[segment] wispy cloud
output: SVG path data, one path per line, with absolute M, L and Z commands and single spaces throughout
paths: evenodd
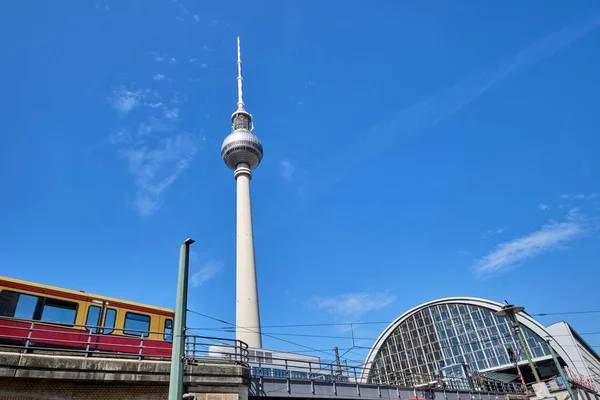
M 550 206 L 544 203 L 539 203 L 537 207 L 541 210 L 544 211 L 550 208 Z
M 153 54 L 152 52 L 153 59 L 155 62 L 159 63 L 176 64 L 178 60 L 174 57 L 162 54 L 162 55 L 155 52 Z
M 600 198 L 600 193 L 582 194 L 584 193 L 568 193 L 566 194 L 561 194 L 559 198 L 563 200 L 580 200 L 584 201 L 596 199 Z
M 293 163 L 289 160 L 281 160 L 280 163 L 281 170 L 279 175 L 283 178 L 282 179 L 288 182 L 292 182 L 294 178 L 295 167 Z
M 113 91 L 113 96 L 109 99 L 111 102 L 113 107 L 122 115 L 126 115 L 142 103 L 140 102 L 147 96 L 147 91 L 139 89 L 137 90 L 130 90 L 123 87 L 119 87 Z
M 168 119 L 176 121 L 179 117 L 179 109 L 177 108 L 173 108 L 171 109 L 165 109 L 163 113 L 164 117 Z
M 154 213 L 163 203 L 162 196 L 163 192 L 176 181 L 179 176 L 186 170 L 197 151 L 193 136 L 186 134 L 178 134 L 174 136 L 162 139 L 156 146 L 138 145 L 132 148 L 121 151 L 121 155 L 127 161 L 129 173 L 134 177 L 137 190 L 133 203 L 142 217 L 147 217 Z
M 158 118 L 154 116 L 152 116 L 147 119 L 139 124 L 137 131 L 138 137 L 142 137 L 150 134 L 156 132 L 168 132 L 173 130 L 174 128 L 173 126 Z
M 356 142 L 350 144 L 351 148 L 342 148 L 332 154 L 330 159 L 332 163 L 337 163 L 342 154 L 357 153 L 372 155 L 381 153 L 376 151 L 368 152 L 363 149 L 373 147 L 372 143 L 393 143 L 398 140 L 424 131 L 452 116 L 508 77 L 512 76 L 549 58 L 567 46 L 583 37 L 595 29 L 600 25 L 600 14 L 571 24 L 538 40 L 526 46 L 513 55 L 491 64 L 435 94 L 400 111 L 390 119 L 374 126 Z M 344 173 L 348 173 L 366 160 L 362 158 L 356 157 L 351 165 L 347 165 Z M 341 179 L 337 174 L 335 180 Z
M 134 198 L 130 201 L 142 217 L 148 217 L 158 210 L 163 203 L 163 194 L 189 166 L 197 151 L 195 137 L 188 133 L 178 130 L 175 124 L 179 119 L 179 108 L 171 106 L 184 100 L 180 95 L 165 104 L 157 93 L 145 89 L 131 90 L 120 87 L 115 91 L 110 103 L 123 115 L 127 114 L 137 107 L 145 107 L 150 114 L 135 125 L 124 126 L 109 136 L 110 143 L 119 147 L 119 155 L 125 160 L 129 174 L 133 177 L 136 190 Z M 152 135 L 157 132 L 169 134 Z
M 132 139 L 129 130 L 126 128 L 121 128 L 116 132 L 112 134 L 109 136 L 109 140 L 111 144 L 116 144 L 129 143 Z
M 359 292 L 355 293 L 347 293 L 329 297 L 313 297 L 311 301 L 312 305 L 318 309 L 324 310 L 340 318 L 357 318 L 369 312 L 383 308 L 395 301 L 395 296 L 389 293 L 383 292 Z
M 200 67 L 205 69 L 208 68 L 208 64 L 204 63 L 203 63 L 199 65 L 201 66 Z
M 484 239 L 492 236 L 501 234 L 505 232 L 508 228 L 507 227 L 504 227 L 500 228 L 491 230 L 487 230 L 485 234 L 483 236 Z
M 546 252 L 557 249 L 565 244 L 574 240 L 583 235 L 585 231 L 584 227 L 581 223 L 569 220 L 568 222 L 555 222 L 544 225 L 542 228 L 528 235 L 500 244 L 491 252 L 485 256 L 475 261 L 474 266 L 476 273 L 481 274 L 503 272 L 526 260 L 534 257 Z
M 165 79 L 165 75 L 160 73 L 155 75 L 154 75 L 153 79 L 157 81 L 160 81 Z
M 533 66 L 550 57 L 563 48 L 594 30 L 600 23 L 600 15 L 596 15 L 583 22 L 577 22 L 547 36 L 524 48 L 513 56 L 485 69 L 428 99 L 409 108 L 400 113 L 391 121 L 386 124 L 387 127 L 410 129 L 422 129 L 438 123 L 464 107 L 508 76 L 521 70 Z
M 192 287 L 196 288 L 200 286 L 214 278 L 219 275 L 222 271 L 224 266 L 223 262 L 215 260 L 207 261 L 202 268 L 191 276 L 191 283 Z

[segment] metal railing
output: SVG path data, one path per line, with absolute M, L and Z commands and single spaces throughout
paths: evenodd
M 468 377 L 454 377 L 438 375 L 409 373 L 407 372 L 400 372 L 387 377 L 376 379 L 377 383 L 397 386 L 405 388 L 418 388 L 439 389 L 453 391 L 484 392 L 489 393 L 511 393 L 518 394 L 527 393 L 527 389 L 523 387 L 520 383 L 514 382 L 509 383 L 488 379 L 476 373 Z
M 260 358 L 257 361 L 250 358 L 249 363 L 252 376 L 259 377 L 287 378 L 300 379 L 320 380 L 344 382 L 356 382 L 360 374 L 360 367 L 350 366 L 345 365 L 339 366 L 333 363 L 323 363 L 319 361 L 309 361 L 296 358 L 285 358 L 269 357 L 268 359 Z
M 67 325 L 36 321 L 26 321 L 3 317 L 0 320 L 0 348 L 11 349 L 18 349 L 26 352 L 33 351 L 47 351 L 73 354 L 88 357 L 100 355 L 124 358 L 151 359 L 170 359 L 172 352 L 172 344 L 170 340 L 160 340 L 172 338 L 173 333 L 134 330 L 114 327 L 110 328 L 86 325 Z M 193 335 L 185 335 L 185 362 L 194 362 L 206 360 L 213 360 L 228 361 L 241 364 L 248 364 L 248 350 L 246 344 L 235 339 Z M 217 351 L 208 349 L 215 345 L 222 346 L 227 346 L 230 350 L 225 357 Z M 111 333 L 102 333 L 103 329 Z
M 356 366 L 338 365 L 334 363 L 323 363 L 315 361 L 307 361 L 295 358 L 279 358 L 271 357 L 267 359 L 261 358 L 257 360 L 251 357 L 248 363 L 251 368 L 252 377 L 264 377 L 280 379 L 315 380 L 356 383 L 361 383 L 361 376 L 362 366 Z M 470 377 L 447 377 L 435 375 L 423 374 L 399 373 L 392 378 L 379 380 L 378 382 L 368 382 L 376 385 L 393 386 L 401 388 L 434 389 L 453 391 L 460 391 L 494 393 L 523 393 L 527 391 L 518 383 L 505 383 L 488 379 L 476 374 Z

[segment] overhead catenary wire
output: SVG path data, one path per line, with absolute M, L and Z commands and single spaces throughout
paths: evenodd
M 331 351 L 318 349 L 278 337 L 276 336 L 292 336 L 303 337 L 326 338 L 354 340 L 377 340 L 374 338 L 360 338 L 345 336 L 323 335 L 300 334 L 268 332 L 262 332 L 263 335 L 292 345 L 308 349 L 308 352 L 314 352 L 324 354 L 331 357 Z M 481 340 L 475 340 L 461 343 L 451 344 L 448 338 L 444 346 L 439 346 L 440 350 L 444 349 L 461 348 L 469 345 L 493 342 L 498 342 L 503 338 L 512 338 L 513 336 L 510 332 L 503 335 L 494 336 Z M 227 321 L 188 309 L 187 311 L 198 315 L 230 326 L 231 327 L 212 328 L 188 328 L 188 330 L 214 330 L 218 331 L 235 332 L 230 328 L 239 326 Z M 358 346 L 354 345 L 343 354 L 350 353 L 362 358 L 364 356 L 350 351 L 355 349 L 360 350 L 370 350 L 370 347 Z M 352 325 L 356 323 L 343 324 L 333 323 L 331 324 L 296 324 L 296 326 L 329 326 Z M 362 367 L 366 365 L 364 361 L 358 360 L 347 359 L 348 361 L 356 363 L 355 367 Z M 362 325 L 379 323 L 381 322 L 364 322 L 355 324 L 362 324 Z M 256 332 L 257 330 L 251 328 L 239 327 L 243 329 Z M 600 334 L 600 332 L 587 332 L 579 335 L 590 334 Z M 288 327 L 293 325 L 279 325 L 279 327 Z M 492 343 L 492 347 L 501 343 Z M 553 335 L 556 336 L 571 336 L 569 335 Z M 600 347 L 600 346 L 591 345 L 590 347 Z M 485 347 L 480 350 L 485 350 Z
M 262 329 L 277 328 L 289 328 L 312 327 L 341 326 L 364 325 L 388 325 L 395 321 L 359 321 L 357 322 L 325 323 L 288 324 L 272 325 L 265 325 L 261 326 Z M 572 311 L 560 312 L 538 313 L 526 313 L 531 316 L 547 316 L 566 315 L 589 314 L 600 313 L 600 310 L 587 310 L 585 311 Z M 204 330 L 218 330 L 223 328 L 215 327 L 209 328 L 197 328 Z M 258 327 L 250 327 L 244 329 L 258 329 Z
M 268 334 L 262 333 L 263 335 L 271 338 L 277 340 L 300 347 L 316 352 L 318 352 L 330 356 L 330 352 L 323 351 L 301 344 L 297 343 Z M 187 311 L 200 316 L 220 322 L 234 327 L 256 332 L 258 331 L 252 329 L 243 327 L 239 327 L 235 324 L 204 314 L 193 310 L 188 309 Z M 190 331 L 194 329 L 188 328 Z
M 368 337 L 353 337 L 349 336 L 329 335 L 308 334 L 304 333 L 294 333 L 272 332 L 266 332 L 266 334 L 278 336 L 306 337 L 315 338 L 341 339 L 346 340 L 363 340 L 374 341 L 378 338 Z M 207 331 L 230 332 L 235 332 L 229 327 L 224 327 L 220 328 L 189 328 L 187 329 L 198 331 Z M 600 335 L 600 331 L 593 332 L 587 332 L 577 333 L 580 335 Z M 572 336 L 569 334 L 555 334 L 557 335 L 543 336 L 547 338 Z

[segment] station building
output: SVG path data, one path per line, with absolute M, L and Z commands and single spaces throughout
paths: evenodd
M 480 298 L 468 297 L 451 297 L 430 301 L 419 305 L 402 314 L 383 330 L 369 351 L 362 374 L 362 380 L 366 382 L 401 386 L 414 384 L 418 377 L 465 377 L 474 372 L 492 379 L 517 380 L 520 372 L 526 383 L 536 382 L 521 346 L 508 319 L 494 314 L 503 308 L 502 303 Z M 528 348 L 541 379 L 545 380 L 556 377 L 559 373 L 548 347 L 550 343 L 569 379 L 597 393 L 600 386 L 600 357 L 571 326 L 563 321 L 546 327 L 524 311 L 517 315 Z

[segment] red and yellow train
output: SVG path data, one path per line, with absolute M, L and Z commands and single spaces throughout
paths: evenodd
M 174 310 L 152 306 L 96 295 L 4 277 L 0 277 L 0 343 L 20 346 L 71 349 L 84 349 L 88 351 L 129 353 L 147 356 L 157 356 L 166 357 L 171 356 Z

